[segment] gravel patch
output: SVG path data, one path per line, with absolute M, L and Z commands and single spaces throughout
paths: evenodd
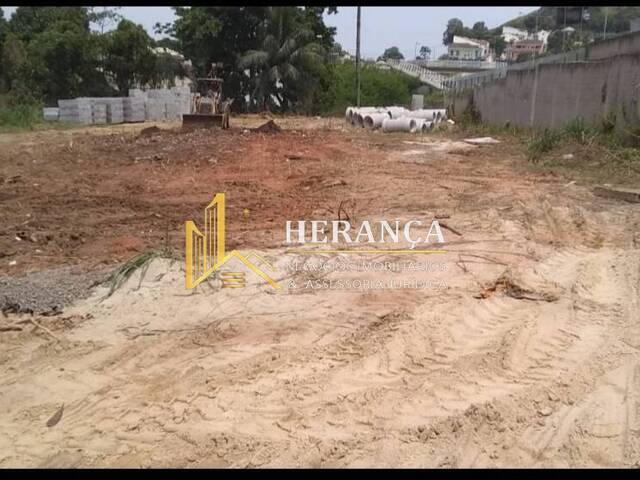
M 19 278 L 0 276 L 0 311 L 4 312 L 27 313 L 40 314 L 61 311 L 64 307 L 89 296 L 93 287 L 105 281 L 109 275 L 109 271 L 90 272 L 80 273 L 69 267 L 65 267 L 32 273 Z

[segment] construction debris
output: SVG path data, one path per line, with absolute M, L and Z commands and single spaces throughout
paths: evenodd
M 141 137 L 146 136 L 150 136 L 158 133 L 162 130 L 161 129 L 154 125 L 155 126 L 148 127 L 141 130 L 139 136 Z
M 634 189 L 618 188 L 614 188 L 606 186 L 598 186 L 593 189 L 595 195 L 602 197 L 615 199 L 633 203 L 640 203 L 640 190 Z
M 261 133 L 277 133 L 281 131 L 281 128 L 272 120 L 270 120 L 260 126 L 253 129 L 254 132 Z
M 58 424 L 62 418 L 62 417 L 64 410 L 64 403 L 47 422 L 46 426 L 50 428 Z
M 478 137 L 476 138 L 472 138 L 464 139 L 463 141 L 469 144 L 476 145 L 486 145 L 497 144 L 501 142 L 491 137 Z

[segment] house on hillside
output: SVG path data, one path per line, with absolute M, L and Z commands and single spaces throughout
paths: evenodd
M 545 45 L 541 40 L 535 39 L 527 39 L 514 42 L 507 46 L 505 50 L 505 57 L 507 61 L 512 62 L 518 61 L 522 56 L 527 55 L 534 54 L 538 55 L 544 52 Z
M 502 37 L 507 44 L 512 43 L 518 41 L 525 40 L 528 36 L 528 31 L 508 26 L 504 26 L 502 29 Z
M 448 58 L 455 60 L 493 61 L 492 54 L 490 48 L 489 42 L 486 40 L 473 39 L 460 36 L 454 36 L 452 42 L 447 45 Z
M 510 61 L 517 61 L 518 57 L 525 54 L 531 54 L 535 53 L 537 55 L 543 53 L 546 49 L 550 31 L 540 30 L 536 32 L 529 32 L 525 30 L 504 26 L 502 33 L 502 37 L 508 45 L 500 58 L 503 60 Z

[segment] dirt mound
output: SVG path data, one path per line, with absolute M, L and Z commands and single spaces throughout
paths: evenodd
M 282 131 L 282 130 L 273 120 L 269 120 L 260 126 L 256 128 L 253 129 L 254 132 L 261 133 L 278 133 Z

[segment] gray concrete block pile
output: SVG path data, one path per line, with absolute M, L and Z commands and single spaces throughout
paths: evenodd
M 135 89 L 129 89 L 129 97 L 85 97 L 58 100 L 58 109 L 48 108 L 43 109 L 43 115 L 47 121 L 59 120 L 64 122 L 84 124 L 110 124 L 151 121 L 155 122 L 178 121 L 182 118 L 182 114 L 191 114 L 192 94 L 188 86 L 170 88 L 168 89 L 151 89 L 147 90 Z

